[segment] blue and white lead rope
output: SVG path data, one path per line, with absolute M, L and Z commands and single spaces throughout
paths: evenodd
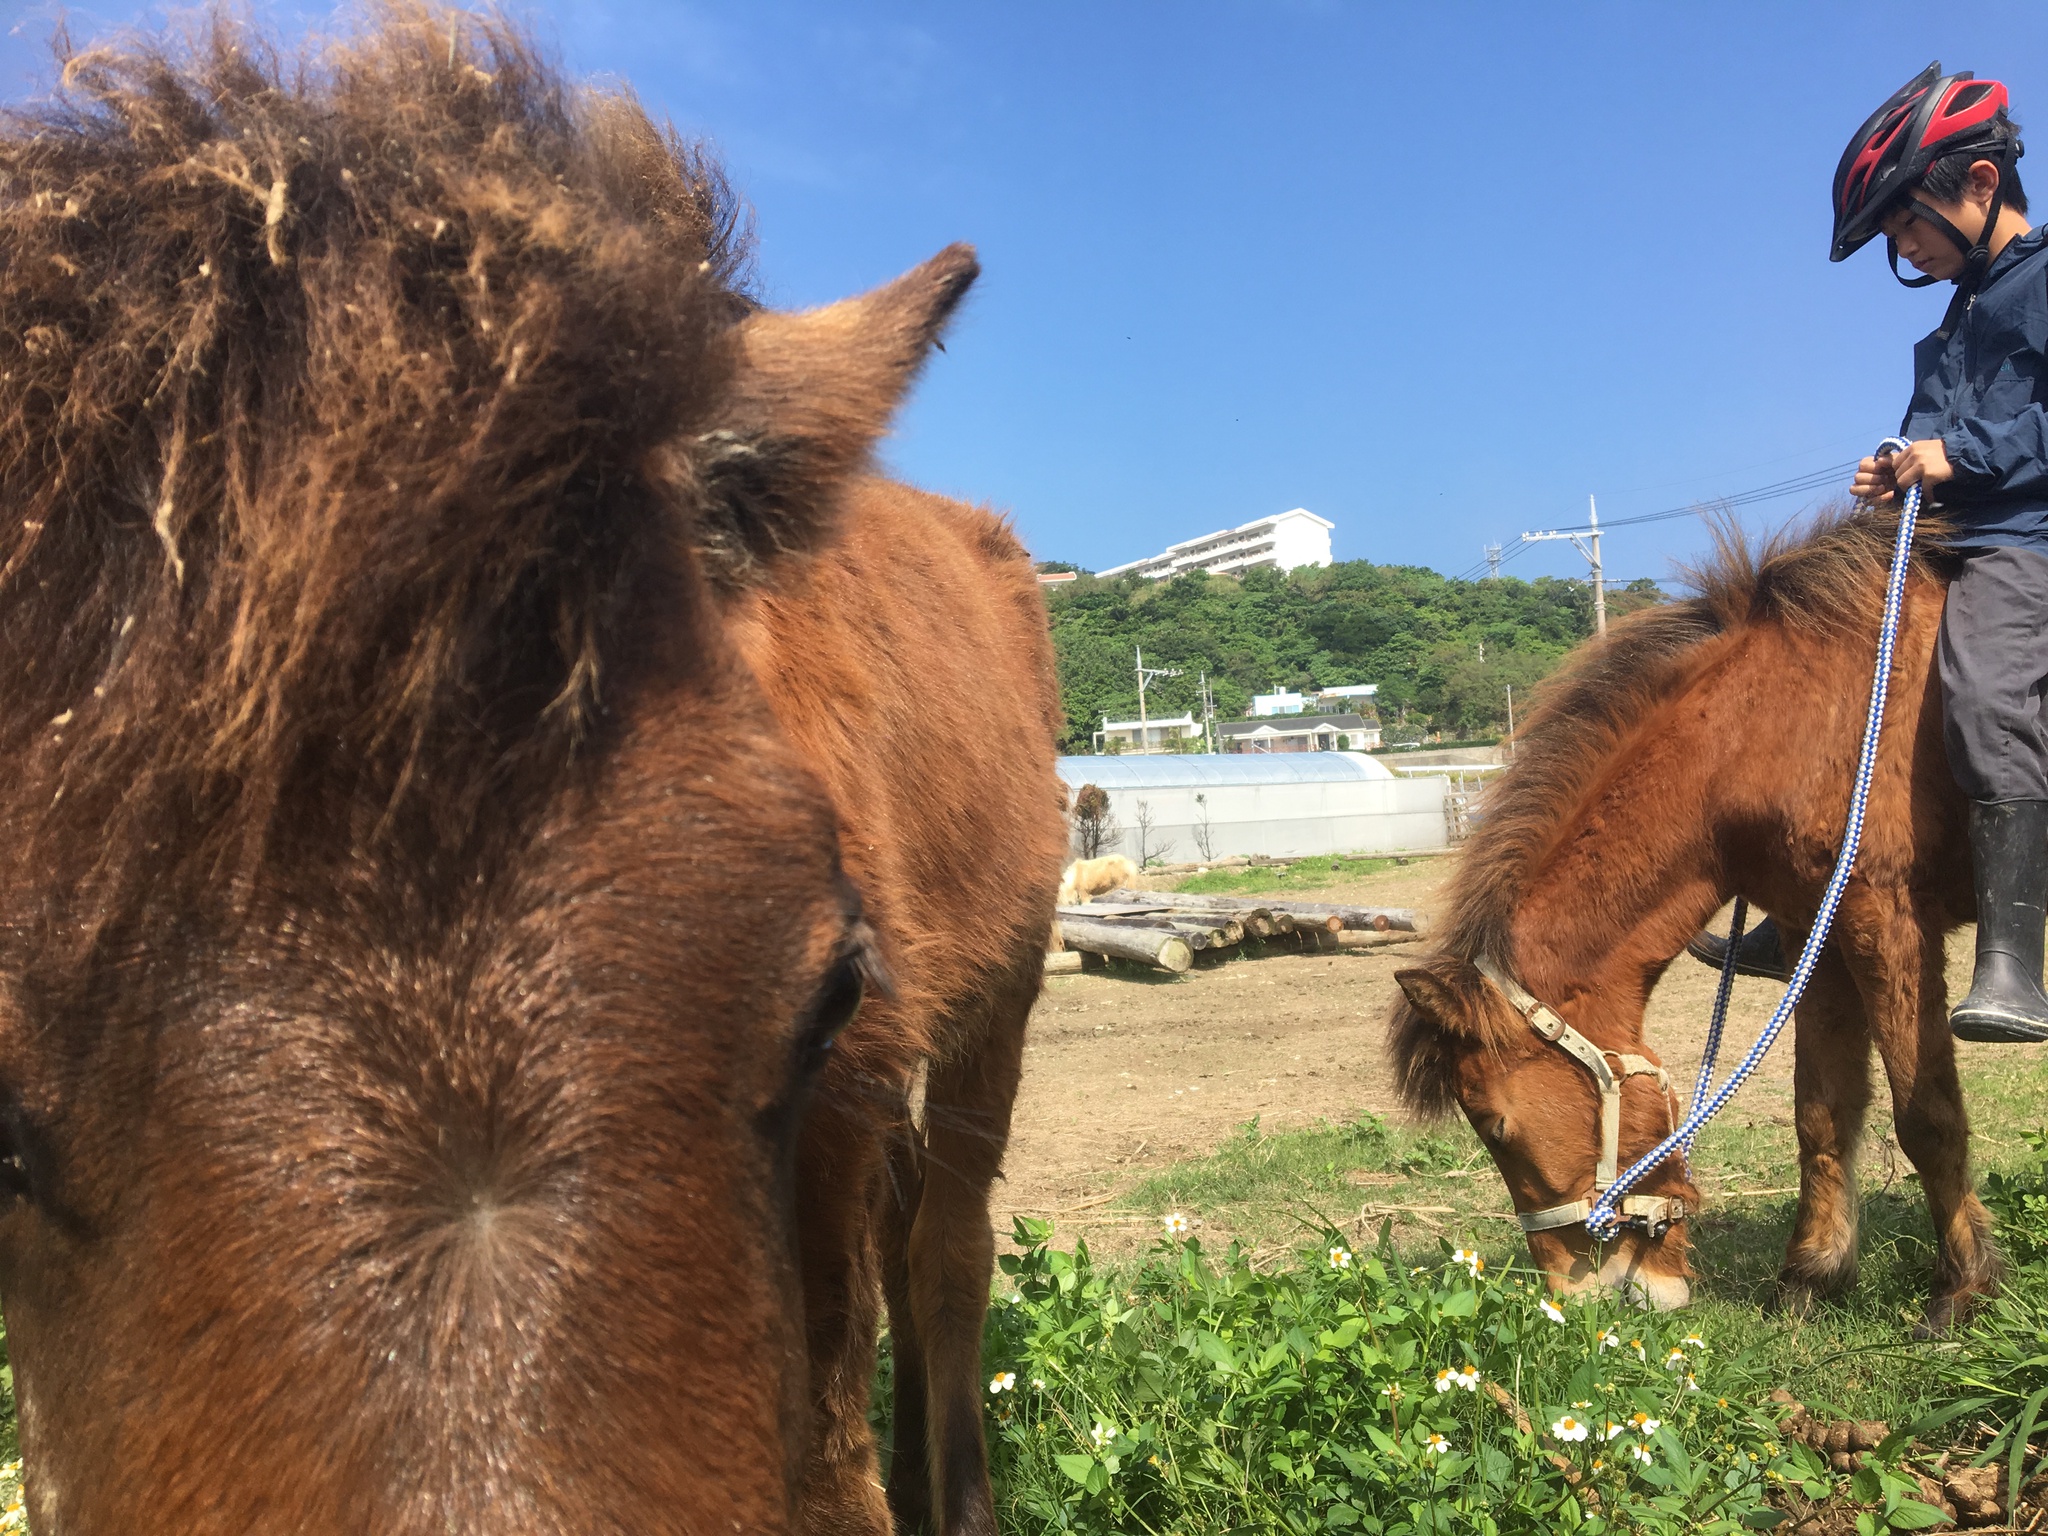
M 1712 1076 L 1722 1041 L 1727 1012 L 1737 971 L 1738 953 L 1746 925 L 1747 899 L 1738 895 L 1734 903 L 1728 940 L 1697 1079 L 1688 1113 L 1695 1112 L 1707 1101 L 1712 1084 Z M 1689 1167 L 1692 1138 L 1688 1137 L 1683 1145 Z
M 1598 1197 L 1584 1224 L 1595 1238 L 1608 1237 L 1620 1224 L 1617 1203 L 1674 1150 L 1688 1150 L 1697 1134 L 1727 1103 L 1765 1057 L 1808 985 L 1855 864 L 1882 727 L 1905 579 L 1910 567 L 1912 539 L 1924 489 L 1916 483 L 1904 496 L 1887 587 L 1864 737 L 1852 791 L 1843 844 L 1804 947 L 1780 1003 L 1748 1052 L 1719 1089 L 1707 1095 L 1722 1032 L 1746 903 L 1738 901 L 1735 922 L 1693 1102 L 1685 1120 L 1657 1146 L 1623 1172 Z M 1878 455 L 1905 451 L 1909 443 L 1898 437 L 1888 437 L 1877 448 Z

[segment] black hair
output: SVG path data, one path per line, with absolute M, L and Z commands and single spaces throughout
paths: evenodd
M 1986 146 L 1945 156 L 1934 161 L 1918 185 L 1931 200 L 1955 205 L 1963 200 L 1969 169 L 1976 161 L 1996 159 L 1996 146 Z M 2016 160 L 2003 174 L 2004 206 L 2024 215 L 2029 211 Z M 2018 139 L 2020 130 L 2002 107 L 1986 127 L 2000 141 Z

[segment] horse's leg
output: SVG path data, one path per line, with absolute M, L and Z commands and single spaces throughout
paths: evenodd
M 1779 1276 L 1781 1306 L 1803 1312 L 1813 1297 L 1839 1294 L 1854 1284 L 1857 1272 L 1858 1203 L 1854 1159 L 1870 1097 L 1870 1032 L 1862 998 L 1836 947 L 1825 946 L 1795 1018 L 1795 1109 L 1800 1165 L 1800 1195 L 1794 1228 Z
M 1943 1334 L 1976 1299 L 1995 1288 L 2002 1267 L 1990 1235 L 1990 1217 L 1973 1191 L 1968 1159 L 1968 1124 L 1947 1017 L 1942 930 L 1939 923 L 1901 899 L 1868 901 L 1858 914 L 1857 965 L 1876 1043 L 1888 1077 L 1899 1143 L 1920 1174 L 1938 1243 L 1934 1289 L 1919 1331 L 1923 1336 Z
M 931 1491 L 927 1426 L 928 1373 L 911 1297 L 909 1255 L 912 1230 L 921 1205 L 924 1180 L 924 1150 L 908 1115 L 888 1153 L 887 1175 L 878 1192 L 876 1222 L 891 1343 L 893 1406 L 887 1494 L 889 1507 L 903 1536 L 916 1536 L 931 1526 Z
M 960 1035 L 969 1042 L 962 1052 L 932 1066 L 927 1090 L 925 1183 L 909 1246 L 909 1288 L 927 1375 L 930 1476 L 943 1536 L 994 1536 L 996 1529 L 983 1426 L 982 1340 L 994 1255 L 988 1205 L 989 1187 L 1000 1171 L 1019 1076 L 1026 1020 L 1041 983 L 1042 961 L 1035 949 L 998 986 L 982 1017 Z
M 892 1526 L 881 1484 L 875 1444 L 867 1415 L 874 1371 L 880 1294 L 869 1228 L 880 1159 L 878 1134 L 865 1109 L 824 1091 L 815 1100 L 799 1145 L 796 1195 L 813 1423 L 803 1482 L 802 1519 L 806 1536 L 889 1536 Z

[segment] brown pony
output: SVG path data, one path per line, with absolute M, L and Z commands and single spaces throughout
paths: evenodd
M 992 1530 L 977 1387 L 990 1238 L 986 1215 L 1063 848 L 1045 620 L 1024 554 L 991 516 L 864 477 L 865 457 L 977 269 L 960 247 L 868 297 L 804 316 L 759 313 L 746 295 L 735 205 L 712 168 L 623 98 L 570 91 L 502 22 L 394 3 L 357 40 L 293 61 L 225 22 L 175 49 L 144 42 L 69 56 L 59 97 L 0 122 L 0 1038 L 0 1277 L 35 1527 L 57 1532 L 886 1532 L 864 1409 L 883 1289 L 897 1330 L 900 1506 L 938 1514 L 947 1532 Z M 911 1127 L 908 1084 L 929 1059 L 929 1110 Z M 975 709 L 981 730 L 932 729 Z
M 1599 1095 L 1589 1068 L 1539 1033 L 1479 962 L 1558 1013 L 1614 1065 L 1624 1053 L 1656 1059 L 1641 1037 L 1645 1001 L 1665 967 L 1724 900 L 1746 894 L 1802 941 L 1840 845 L 1867 700 L 1894 521 L 1881 513 L 1826 516 L 1803 536 L 1775 542 L 1757 557 L 1732 538 L 1696 577 L 1698 596 L 1634 615 L 1579 651 L 1547 688 L 1465 854 L 1430 961 L 1402 973 L 1390 1040 L 1405 1097 L 1424 1111 L 1460 1106 L 1495 1158 L 1521 1213 L 1591 1198 L 1600 1146 Z M 1870 1092 L 1868 1058 L 1873 1041 L 1889 1080 L 1898 1138 L 1922 1176 L 1940 1249 L 1926 1326 L 1938 1329 L 1997 1280 L 1998 1266 L 1967 1164 L 1967 1125 L 1945 1013 L 1943 934 L 1975 915 L 1962 834 L 1962 802 L 1945 760 L 1932 652 L 1945 592 L 1939 570 L 1923 557 L 1908 580 L 1884 733 L 1857 868 L 1794 1030 L 1801 1197 L 1780 1283 L 1791 1305 L 1852 1285 L 1858 1265 L 1853 1161 Z M 1560 1288 L 1607 1281 L 1662 1306 L 1688 1298 L 1683 1220 L 1664 1231 L 1630 1230 L 1596 1257 L 1581 1225 L 1530 1233 L 1530 1252 Z M 1670 1130 L 1679 1100 L 1649 1072 L 1621 1082 L 1620 1163 L 1625 1167 Z M 1698 1195 L 1674 1158 L 1647 1179 L 1641 1194 L 1697 1209 Z

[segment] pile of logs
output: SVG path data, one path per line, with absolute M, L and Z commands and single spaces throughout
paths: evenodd
M 1121 889 L 1111 891 L 1086 904 L 1059 907 L 1058 915 L 1066 949 L 1143 964 L 1176 973 L 1189 970 L 1195 953 L 1233 950 L 1248 940 L 1284 942 L 1295 948 L 1335 948 L 1340 931 L 1426 932 L 1426 918 L 1411 909 L 1388 909 L 1296 901 L 1291 898 L 1248 898 Z

